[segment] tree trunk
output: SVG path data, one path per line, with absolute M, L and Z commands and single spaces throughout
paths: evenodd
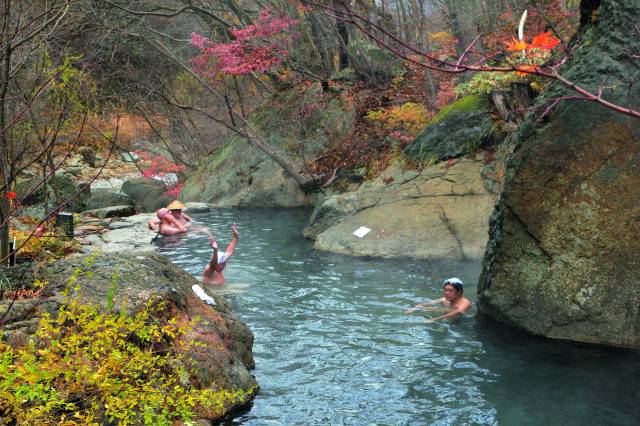
M 320 29 L 323 25 L 319 21 L 318 17 L 315 13 L 311 13 L 308 15 L 309 23 L 309 31 L 311 34 L 309 38 L 313 40 L 312 46 L 315 46 L 317 52 L 320 58 L 320 62 L 324 70 L 324 76 L 330 76 L 333 71 L 333 65 L 330 54 L 327 48 L 327 41 Z
M 8 264 L 9 256 L 9 224 L 10 206 L 7 196 L 13 178 L 9 175 L 8 144 L 5 131 L 0 131 L 0 159 L 2 171 L 0 171 L 1 179 L 0 184 L 3 188 L 0 192 L 0 265 L 4 265 Z M 5 2 L 5 8 L 3 18 L 3 32 L 0 40 L 4 46 L 0 63 L 0 72 L 1 76 L 0 87 L 0 129 L 4 130 L 6 126 L 7 98 L 11 60 L 11 35 L 9 31 L 10 19 L 10 2 Z
M 269 156 L 293 178 L 303 190 L 308 190 L 313 184 L 313 179 L 310 177 L 304 176 L 297 171 L 292 163 L 277 150 L 265 141 L 259 134 L 250 124 L 245 122 L 245 126 L 246 132 L 239 132 L 247 141 L 255 146 Z
M 340 12 L 336 12 L 336 29 L 340 39 L 338 48 L 339 50 L 339 70 L 341 71 L 349 66 L 349 58 L 348 54 L 347 49 L 349 42 L 349 36 L 346 24 L 342 18 L 343 16 Z M 334 1 L 333 5 L 336 10 L 340 10 L 340 6 Z

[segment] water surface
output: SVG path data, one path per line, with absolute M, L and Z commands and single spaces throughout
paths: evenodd
M 596 424 L 623 425 L 639 424 L 640 368 L 638 352 L 569 344 L 531 337 L 475 314 L 475 306 L 469 316 L 449 322 L 426 324 L 424 319 L 434 314 L 405 315 L 403 310 L 428 298 L 441 298 L 441 281 L 455 275 L 465 281 L 465 295 L 475 302 L 479 262 L 364 259 L 313 251 L 311 242 L 301 238 L 310 210 L 223 210 L 191 216 L 214 230 L 222 249 L 230 241 L 232 222 L 238 222 L 240 237 L 236 252 L 226 268 L 228 282 L 221 289 L 256 336 L 253 353 L 256 363 L 255 375 L 262 389 L 249 409 L 226 422 L 231 425 L 574 425 Z M 161 241 L 161 251 L 174 257 L 174 262 L 198 278 L 212 253 L 206 236 L 201 233 Z

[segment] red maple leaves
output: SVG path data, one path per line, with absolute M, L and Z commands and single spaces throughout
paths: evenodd
M 555 48 L 559 43 L 560 45 L 560 40 L 554 37 L 550 31 L 546 31 L 548 32 L 543 32 L 535 36 L 529 46 L 530 50 L 535 48 L 545 50 L 551 50 Z
M 508 51 L 523 51 L 532 49 L 551 50 L 555 48 L 559 43 L 560 45 L 560 40 L 554 37 L 550 31 L 546 32 L 542 32 L 535 36 L 530 44 L 528 44 L 523 40 L 521 40 L 514 38 L 509 42 L 505 42 Z
M 266 72 L 282 62 L 289 54 L 288 43 L 296 37 L 296 33 L 292 32 L 291 28 L 298 24 L 298 21 L 287 16 L 272 16 L 269 8 L 264 8 L 260 14 L 257 24 L 230 30 L 234 40 L 228 43 L 218 43 L 196 33 L 192 33 L 191 43 L 200 50 L 200 55 L 196 56 L 191 62 L 195 70 L 201 74 L 213 79 L 217 77 L 218 72 L 234 75 L 242 75 L 254 72 Z

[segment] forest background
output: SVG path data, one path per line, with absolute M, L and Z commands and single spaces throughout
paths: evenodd
M 25 2 L 4 0 L 2 11 L 0 114 L 2 258 L 7 258 L 8 219 L 21 202 L 16 199 L 16 184 L 25 171 L 41 177 L 32 188 L 20 190 L 22 199 L 50 185 L 56 200 L 40 222 L 48 221 L 78 194 L 62 194 L 54 176 L 71 154 L 89 146 L 109 157 L 114 150 L 143 150 L 147 174 L 185 171 L 224 144 L 230 134 L 237 134 L 274 159 L 301 186 L 310 190 L 327 182 L 338 168 L 363 168 L 369 178 L 385 168 L 435 115 L 439 110 L 462 96 L 489 92 L 527 76 L 526 72 L 513 72 L 512 45 L 523 11 L 527 9 L 526 38 L 542 33 L 567 45 L 579 22 L 579 3 L 571 0 L 438 1 L 418 0 L 344 3 L 285 1 L 254 2 L 220 1 L 105 1 L 71 0 Z M 321 152 L 305 157 L 305 146 L 313 136 L 286 141 L 281 148 L 269 144 L 268 130 L 257 128 L 252 114 L 267 103 L 289 125 L 307 129 L 323 117 L 319 113 L 337 99 L 344 109 L 355 109 L 355 120 L 348 136 L 335 140 Z M 506 65 L 511 71 L 472 73 L 446 65 L 464 57 L 464 64 Z M 548 52 L 531 48 L 528 55 L 540 64 L 550 60 Z M 516 50 L 517 64 L 535 70 L 524 49 Z M 289 159 L 293 156 L 304 158 L 302 168 Z M 535 87 L 540 91 L 547 82 L 537 78 Z M 169 195 L 179 196 L 180 184 Z M 139 147 L 140 140 L 154 141 Z M 416 52 L 429 52 L 427 58 Z

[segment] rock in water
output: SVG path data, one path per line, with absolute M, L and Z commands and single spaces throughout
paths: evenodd
M 640 348 L 640 238 L 640 120 L 586 101 L 566 101 L 551 115 L 549 123 L 537 129 L 529 129 L 520 141 L 508 165 L 505 189 L 492 219 L 490 235 L 479 285 L 479 304 L 482 311 L 495 318 L 533 333 L 553 338 L 625 347 Z M 611 0 L 601 4 L 592 24 L 582 30 L 582 46 L 560 74 L 595 93 L 600 86 L 616 87 L 615 91 L 605 91 L 607 99 L 640 110 L 640 67 L 625 57 L 625 51 L 640 51 L 640 38 L 630 36 L 635 20 L 640 14 L 640 3 Z M 566 93 L 566 89 L 556 84 L 545 95 L 548 100 Z
M 441 163 L 420 172 L 405 170 L 398 166 L 392 166 L 379 177 L 362 185 L 354 192 L 334 195 L 327 198 L 315 210 L 308 226 L 304 231 L 304 236 L 317 240 L 313 248 L 360 256 L 391 257 L 410 257 L 430 259 L 481 259 L 487 241 L 488 219 L 494 206 L 496 195 L 488 191 L 481 176 L 483 161 L 464 158 L 448 163 Z M 361 239 L 352 233 L 361 226 L 372 228 L 371 232 Z

